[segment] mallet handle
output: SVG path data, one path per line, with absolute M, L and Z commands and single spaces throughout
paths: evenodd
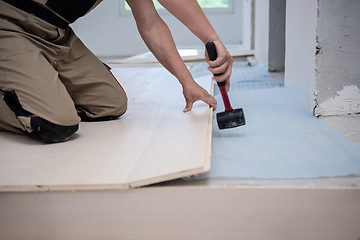
M 222 81 L 224 82 L 217 82 L 217 84 L 220 90 L 224 104 L 225 108 L 225 111 L 231 111 L 233 110 L 231 106 L 229 98 L 227 92 L 225 88 L 226 81 Z M 210 61 L 213 61 L 217 59 L 217 53 L 215 44 L 213 42 L 209 42 L 206 44 L 206 48 L 209 56 Z M 213 74 L 216 76 L 222 75 L 220 74 Z
M 232 111 L 233 109 L 230 103 L 230 102 L 227 92 L 225 88 L 225 85 L 221 86 L 220 85 L 221 83 L 225 83 L 225 81 L 223 82 L 217 82 L 221 93 L 225 108 L 225 111 Z

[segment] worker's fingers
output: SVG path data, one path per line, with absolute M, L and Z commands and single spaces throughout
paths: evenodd
M 205 90 L 201 88 L 199 92 L 195 95 L 189 96 L 190 95 L 185 95 L 186 102 L 186 106 L 183 111 L 186 112 L 192 111 L 190 110 L 192 109 L 194 102 L 200 100 L 206 103 L 215 110 L 217 105 L 217 103 L 216 99 Z
M 191 111 L 193 104 L 193 102 L 191 101 L 186 101 L 186 106 L 183 111 L 183 112 L 187 112 Z
M 215 110 L 216 110 L 217 105 L 217 101 L 216 100 L 212 95 L 208 94 L 200 100 L 202 100 L 202 101 L 206 103 Z
M 216 47 L 217 45 L 217 50 L 218 56 L 216 60 L 212 61 L 208 61 L 209 65 L 208 70 L 214 74 L 214 78 L 213 79 L 218 82 L 221 82 L 226 81 L 226 85 L 225 87 L 228 92 L 230 85 L 230 84 L 229 80 L 232 72 L 233 59 L 232 57 L 226 49 L 221 42 L 217 42 Z M 206 56 L 207 60 L 209 60 L 207 53 L 206 52 Z
M 229 91 L 230 87 L 230 78 L 232 71 L 231 65 L 223 74 L 219 75 L 214 75 L 213 80 L 215 80 L 217 82 L 224 82 L 225 80 L 226 84 L 225 82 L 225 87 L 226 91 Z
M 226 67 L 230 64 L 232 64 L 233 60 L 232 56 L 229 54 L 227 54 L 223 56 L 218 56 L 218 58 L 216 60 L 212 61 L 208 61 L 209 67 L 215 69 L 220 68 L 218 67 L 226 66 Z M 224 72 L 220 70 L 219 70 L 219 72 Z
M 209 66 L 208 69 L 209 71 L 215 75 L 220 75 L 226 72 L 229 67 L 228 65 L 221 65 L 223 66 L 218 66 L 220 67 L 213 68 Z
M 205 95 L 207 96 L 204 95 L 200 100 L 206 103 L 215 110 L 216 110 L 217 104 L 217 102 L 215 98 L 209 94 Z M 193 103 L 199 100 L 187 100 L 186 102 L 186 106 L 183 111 L 184 112 L 188 112 L 192 110 Z
M 216 46 L 217 53 L 217 57 L 214 61 L 210 61 L 207 51 L 205 55 L 205 56 L 210 68 L 214 70 L 213 73 L 215 74 L 219 74 L 225 72 L 226 68 L 233 63 L 233 59 L 229 52 L 228 52 L 226 48 L 221 41 L 214 41 L 214 42 Z
M 230 77 L 232 72 L 232 67 L 231 65 L 229 66 L 222 72 L 214 72 L 213 71 L 214 75 L 213 79 L 218 82 L 221 82 L 226 81 L 231 78 Z M 211 71 L 210 68 L 209 70 Z

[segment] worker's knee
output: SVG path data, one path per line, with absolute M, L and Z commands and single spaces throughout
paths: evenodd
M 82 121 L 88 122 L 105 121 L 113 120 L 117 119 L 125 113 L 127 109 L 127 103 L 121 105 L 117 108 L 113 108 L 115 107 L 103 109 L 103 111 L 99 114 L 90 113 L 85 111 L 80 110 L 78 113 L 78 114 Z
M 108 114 L 110 115 L 116 116 L 120 116 L 122 115 L 126 112 L 127 108 L 128 101 L 126 93 L 124 89 L 121 85 L 120 83 L 115 77 L 110 70 L 110 69 L 107 65 L 108 70 L 115 82 L 114 92 L 113 90 L 111 95 L 110 93 L 108 97 L 109 105 L 109 111 L 113 112 Z
M 117 101 L 117 105 L 116 103 L 113 107 L 113 115 L 121 116 L 122 115 L 126 112 L 128 104 L 128 100 L 126 95 L 124 91 L 122 89 L 120 92 L 119 90 L 119 95 Z
M 120 116 L 124 114 L 127 110 L 128 104 L 127 98 L 125 94 L 125 92 L 123 97 L 116 108 L 115 112 L 116 114 L 116 115 Z
M 108 113 L 108 115 L 118 116 L 118 117 L 122 115 L 126 112 L 128 104 L 128 101 L 127 96 L 125 92 L 122 87 L 119 88 L 115 96 L 113 96 L 114 102 L 111 104 L 109 104 Z
M 121 116 L 127 111 L 128 101 L 125 93 L 122 89 L 119 93 L 111 98 L 108 98 L 108 102 L 103 100 L 103 104 L 94 106 L 88 106 L 84 107 L 80 106 L 78 108 L 78 114 L 82 121 L 92 122 L 97 121 L 105 121 L 118 119 Z
M 45 143 L 53 143 L 65 141 L 71 137 L 78 129 L 78 124 L 80 120 L 76 113 L 63 113 L 51 114 L 51 121 L 38 116 L 39 114 L 25 110 L 22 106 L 18 98 L 18 97 L 14 91 L 2 91 L 4 101 L 11 111 L 15 114 L 16 118 L 13 118 L 20 124 L 9 123 L 10 125 L 15 126 L 19 126 L 22 131 L 39 140 Z M 42 115 L 47 115 L 43 113 Z
M 31 119 L 31 127 L 33 131 L 30 132 L 30 135 L 45 143 L 53 143 L 62 142 L 67 140 L 78 130 L 79 124 L 77 124 L 69 126 L 65 126 L 52 123 L 48 121 L 37 116 L 32 116 Z

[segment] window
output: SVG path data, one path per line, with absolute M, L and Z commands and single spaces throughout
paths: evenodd
M 232 1 L 234 0 L 197 0 L 199 4 L 205 11 L 209 10 L 212 11 L 216 10 L 217 11 L 231 10 L 232 8 Z M 160 3 L 156 0 L 153 0 L 155 6 L 157 10 L 164 10 L 164 9 Z M 130 11 L 130 8 L 126 1 L 124 0 L 123 9 L 128 12 Z

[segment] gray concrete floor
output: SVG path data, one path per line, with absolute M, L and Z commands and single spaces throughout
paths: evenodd
M 325 122 L 329 127 L 333 129 L 341 132 L 349 139 L 354 142 L 360 142 L 360 115 L 346 115 L 344 116 L 334 116 L 324 117 L 318 118 L 321 120 Z

